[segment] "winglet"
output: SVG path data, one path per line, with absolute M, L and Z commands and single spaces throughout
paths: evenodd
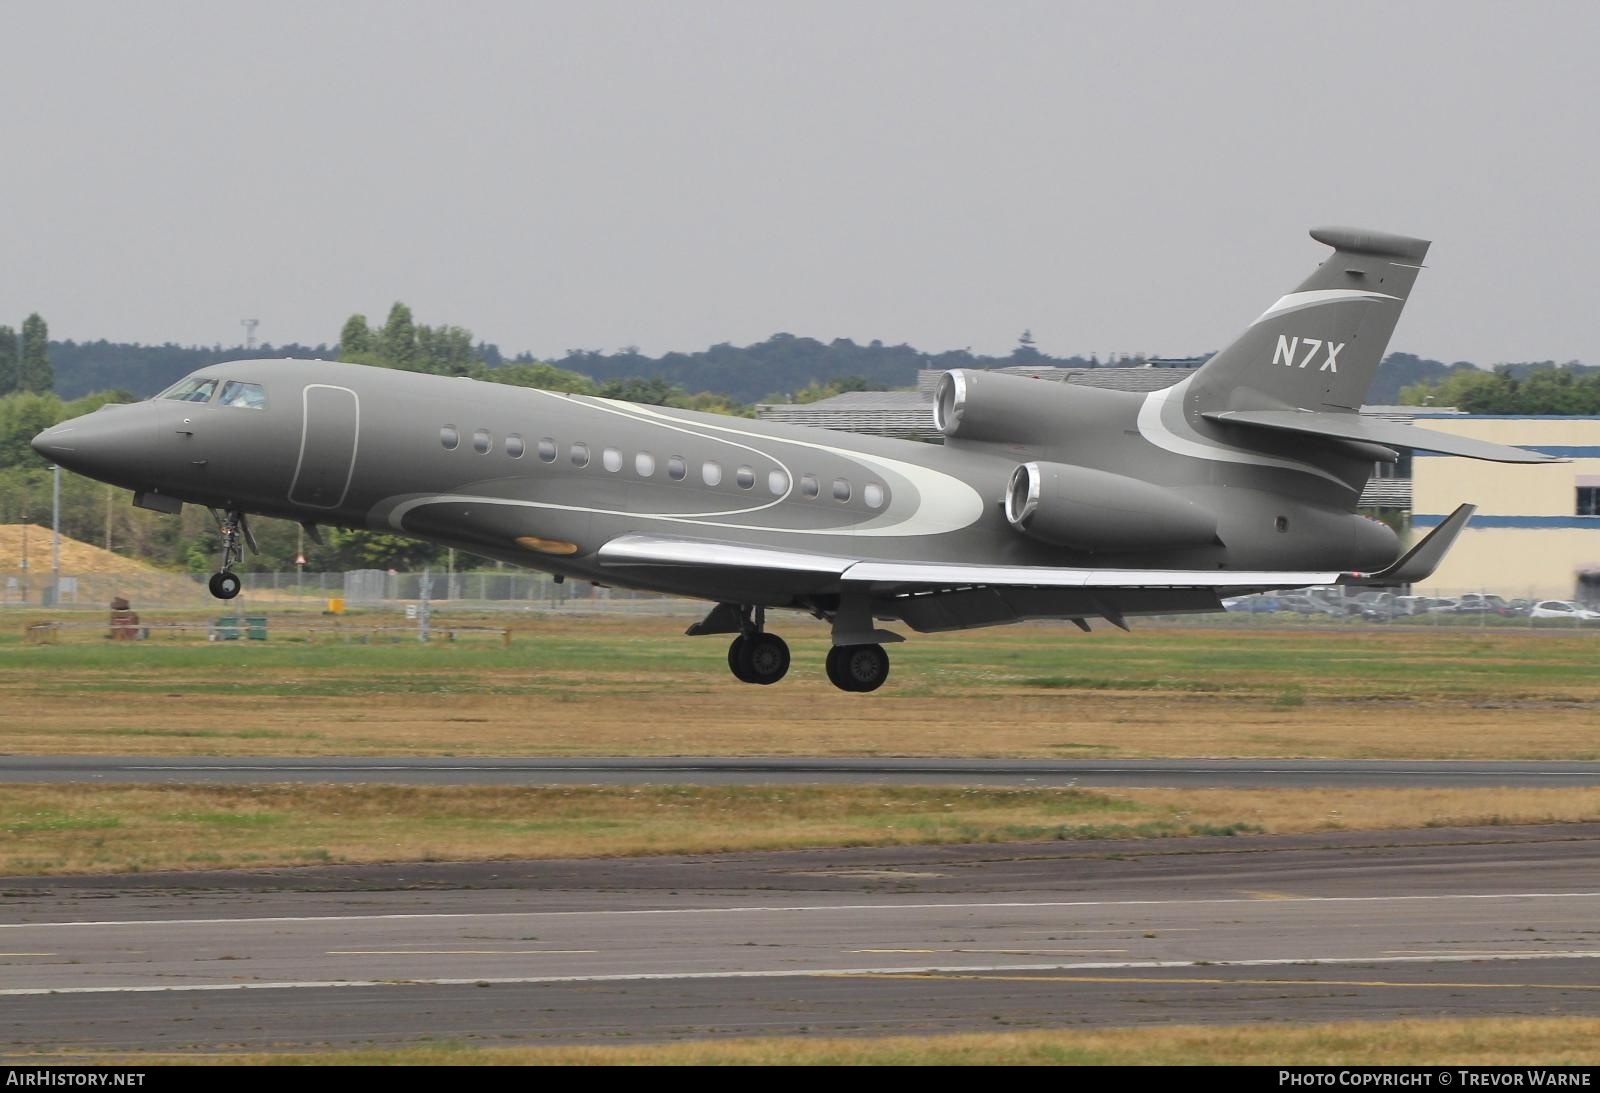
M 1371 574 L 1361 574 L 1347 583 L 1378 584 L 1409 584 L 1424 580 L 1432 575 L 1476 510 L 1474 504 L 1462 504 L 1400 559 L 1385 569 Z

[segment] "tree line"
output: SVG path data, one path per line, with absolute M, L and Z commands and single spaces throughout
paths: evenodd
M 1402 405 L 1453 407 L 1471 414 L 1544 415 L 1600 415 L 1600 367 L 1544 362 L 1534 365 L 1504 365 L 1487 372 L 1475 369 L 1458 371 L 1441 380 L 1410 385 L 1401 392 Z
M 53 392 L 55 384 L 55 376 L 50 360 L 48 330 L 45 320 L 36 312 L 30 314 L 23 322 L 20 335 L 17 330 L 7 325 L 0 325 L 0 397 L 16 393 L 38 393 Z

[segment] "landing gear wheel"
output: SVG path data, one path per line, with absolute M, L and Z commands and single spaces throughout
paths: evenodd
M 741 682 L 750 683 L 754 681 L 746 676 L 742 661 L 742 654 L 748 639 L 741 635 L 734 638 L 729 647 L 727 659 L 730 672 Z
M 729 668 L 740 682 L 762 685 L 770 685 L 782 679 L 790 667 L 791 657 L 787 644 L 775 634 L 763 633 L 750 637 L 740 636 L 730 645 L 728 656 Z
M 209 589 L 213 597 L 224 600 L 230 600 L 238 596 L 242 586 L 242 582 L 239 576 L 230 572 L 218 572 L 211 577 L 209 583 Z
M 775 634 L 763 633 L 750 638 L 744 639 L 739 648 L 739 658 L 740 678 L 747 682 L 763 685 L 771 685 L 782 679 L 790 668 L 791 656 L 787 644 Z
M 837 646 L 830 649 L 825 663 L 829 679 L 838 689 L 854 692 L 871 692 L 882 686 L 889 676 L 889 657 L 880 644 L 865 644 L 861 645 Z

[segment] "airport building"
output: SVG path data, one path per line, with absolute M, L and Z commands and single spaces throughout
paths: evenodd
M 1394 512 L 1420 532 L 1433 528 L 1464 500 L 1478 505 L 1478 513 L 1433 578 L 1414 589 L 1421 594 L 1445 595 L 1479 590 L 1532 599 L 1575 599 L 1600 604 L 1600 418 L 1561 416 L 1502 417 L 1464 414 L 1453 409 L 1368 405 L 1362 413 L 1559 456 L 1571 462 L 1542 465 L 1513 465 L 1422 453 L 1404 453 L 1396 464 L 1378 464 L 1361 497 L 1362 506 Z M 941 371 L 920 372 L 917 391 L 852 392 L 807 405 L 774 404 L 757 407 L 757 417 L 841 430 L 932 441 L 940 439 L 932 415 L 933 393 Z M 1137 367 L 1074 369 L 1012 367 L 1000 371 L 1066 383 L 1132 391 L 1156 391 L 1179 381 L 1204 360 L 1187 359 Z
M 1417 415 L 1416 425 L 1559 456 L 1570 462 L 1535 465 L 1502 464 L 1418 452 L 1414 455 L 1411 488 L 1412 525 L 1421 532 L 1436 526 L 1462 500 L 1478 505 L 1475 517 L 1433 577 L 1416 588 L 1422 595 L 1478 590 L 1536 599 L 1573 599 L 1591 603 L 1600 602 L 1600 418 L 1563 416 Z

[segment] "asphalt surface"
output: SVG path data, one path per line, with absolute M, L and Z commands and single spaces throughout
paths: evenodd
M 87 1048 L 198 1051 L 391 1044 L 447 1039 L 477 1044 L 604 1043 L 763 1034 L 875 1034 L 1180 1023 L 1488 1015 L 1600 1015 L 1600 824 L 1263 837 L 837 850 L 640 859 L 348 867 L 46 879 L 0 877 L 0 1055 Z
M 1302 787 L 1556 787 L 1600 785 L 1600 761 L 1431 761 L 1236 759 L 1202 760 L 1036 760 L 796 758 L 421 758 L 355 757 L 308 758 L 172 758 L 65 756 L 0 756 L 0 783 L 376 783 L 438 785 L 703 784 L 885 784 L 1027 786 Z

